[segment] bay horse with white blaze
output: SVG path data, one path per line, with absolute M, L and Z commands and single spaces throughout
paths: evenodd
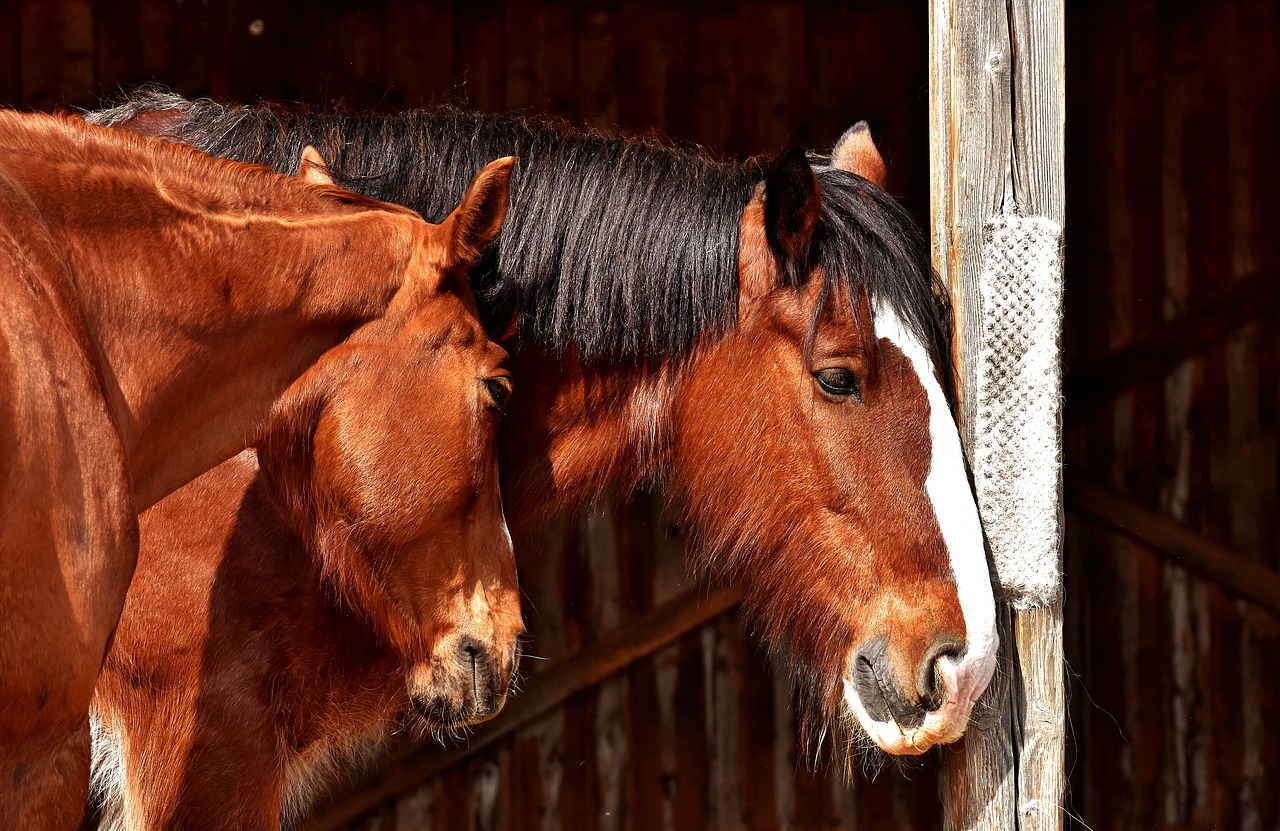
M 89 702 L 135 566 L 138 511 L 247 446 L 281 394 L 318 356 L 360 324 L 381 314 L 403 283 L 420 271 L 426 224 L 408 209 L 204 155 L 186 147 L 84 125 L 80 120 L 0 111 L 0 828 L 74 828 L 80 819 L 89 777 Z
M 649 140 L 579 132 L 529 118 L 442 110 L 366 115 L 230 105 L 144 90 L 90 119 L 183 141 L 217 154 L 294 170 L 303 141 L 331 155 L 336 178 L 345 186 L 440 217 L 484 159 L 509 153 L 519 159 L 508 220 L 490 261 L 473 276 L 484 313 L 497 323 L 516 311 L 519 335 L 508 346 L 523 389 L 500 440 L 504 496 L 516 536 L 551 513 L 647 482 L 661 483 L 680 501 L 696 538 L 696 562 L 744 584 L 746 611 L 762 623 L 767 642 L 788 652 L 813 727 L 861 730 L 889 754 L 914 754 L 959 737 L 995 668 L 995 609 L 983 538 L 950 407 L 949 307 L 915 222 L 881 187 L 885 167 L 864 124 L 847 131 L 828 158 L 790 151 L 768 163 L 725 163 Z
M 507 202 L 510 159 L 484 167 L 457 209 L 432 234 L 426 256 L 431 271 L 399 293 L 383 317 L 359 329 L 315 364 L 278 406 L 259 445 L 178 490 L 142 515 L 139 566 L 94 698 L 94 785 L 102 800 L 103 829 L 268 829 L 291 823 L 328 780 L 380 746 L 395 729 L 450 730 L 488 718 L 502 707 L 517 661 L 517 636 L 523 630 L 512 543 L 503 520 L 496 463 L 498 418 L 511 389 L 504 351 L 485 336 L 466 273 L 499 230 Z

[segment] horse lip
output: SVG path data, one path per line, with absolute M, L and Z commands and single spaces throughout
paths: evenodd
M 935 745 L 951 743 L 961 737 L 968 725 L 976 699 L 987 684 L 977 684 L 965 690 L 955 680 L 956 669 L 953 664 L 950 668 L 953 693 L 936 709 L 928 711 L 918 725 L 904 727 L 896 721 L 879 721 L 869 715 L 850 677 L 843 678 L 844 701 L 858 724 L 882 751 L 895 755 L 921 755 Z
M 441 698 L 426 699 L 416 695 L 412 698 L 413 705 L 420 717 L 434 727 L 448 727 L 455 726 L 465 723 L 465 709 L 459 708 Z
M 501 696 L 490 696 L 484 703 L 483 707 L 479 706 L 475 707 L 471 715 L 471 719 L 466 723 L 473 724 L 485 721 L 497 715 L 502 710 L 505 705 L 507 696 L 505 694 Z
M 415 695 L 411 697 L 411 702 L 418 715 L 434 727 L 451 728 L 470 726 L 483 722 L 497 715 L 503 708 L 509 696 L 504 693 L 500 695 L 492 694 L 481 700 L 473 698 L 460 704 L 453 703 L 444 698 L 431 698 Z

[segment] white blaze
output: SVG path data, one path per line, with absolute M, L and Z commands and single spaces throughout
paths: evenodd
M 989 683 L 995 668 L 997 644 L 994 601 L 983 536 L 973 493 L 965 470 L 959 436 L 927 350 L 886 305 L 877 307 L 875 322 L 876 335 L 893 343 L 911 364 L 927 394 L 930 409 L 931 461 L 925 484 L 950 559 L 967 634 L 966 649 L 958 664 L 948 657 L 941 658 L 937 670 L 944 683 L 947 699 L 939 710 L 927 714 L 924 724 L 905 735 L 898 725 L 871 721 L 850 682 L 845 680 L 845 700 L 864 727 L 883 748 L 892 752 L 919 752 L 934 743 L 954 740 L 963 731 L 973 704 Z M 922 739 L 926 744 L 915 748 Z

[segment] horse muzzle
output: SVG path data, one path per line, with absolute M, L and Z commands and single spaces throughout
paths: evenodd
M 501 656 L 475 639 L 463 636 L 447 648 L 436 652 L 426 666 L 416 665 L 410 670 L 408 682 L 410 698 L 417 713 L 434 729 L 451 729 L 481 722 L 497 714 L 504 706 L 515 670 L 515 658 L 513 654 Z
M 990 635 L 964 645 L 953 639 L 941 638 L 928 649 L 905 683 L 887 656 L 886 641 L 874 641 L 854 656 L 850 675 L 843 680 L 845 704 L 860 726 L 880 749 L 892 755 L 919 755 L 936 745 L 953 742 L 963 735 L 975 704 L 990 682 L 995 670 L 996 641 L 994 630 Z

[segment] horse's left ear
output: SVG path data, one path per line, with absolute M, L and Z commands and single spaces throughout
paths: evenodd
M 314 146 L 308 144 L 302 151 L 298 177 L 304 181 L 319 185 L 334 186 L 334 181 L 324 160 Z
M 764 225 L 769 246 L 776 259 L 783 279 L 789 285 L 798 287 L 811 267 L 813 236 L 818 222 L 821 206 L 818 182 L 803 150 L 796 146 L 785 151 L 773 162 L 765 181 L 764 208 Z
M 515 161 L 514 157 L 505 157 L 489 163 L 474 178 L 461 202 L 444 222 L 450 236 L 450 265 L 468 267 L 478 261 L 485 249 L 499 234 L 508 209 L 510 181 Z
M 845 132 L 836 143 L 831 154 L 832 167 L 859 175 L 882 187 L 886 185 L 886 166 L 872 138 L 868 124 L 864 121 L 860 121 Z

